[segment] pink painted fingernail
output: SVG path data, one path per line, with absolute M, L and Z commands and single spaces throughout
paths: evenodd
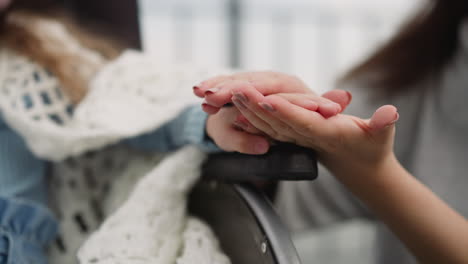
M 393 121 L 392 121 L 383 128 L 388 128 L 395 124 L 398 120 L 399 119 L 399 115 L 398 112 L 394 114 L 396 115 L 395 116 Z
M 206 98 L 204 101 L 203 99 L 202 106 L 203 107 L 207 107 L 212 106 L 207 103 Z
M 270 104 L 265 102 L 262 102 L 258 103 L 262 108 L 270 112 L 274 112 L 277 110 Z
M 348 99 L 348 104 L 352 99 L 352 94 L 350 92 L 346 91 L 346 92 Z
M 248 103 L 249 101 L 249 99 L 241 92 L 234 92 L 233 94 L 235 98 L 239 100 L 244 103 Z
M 205 91 L 205 95 L 208 95 L 213 94 L 219 91 L 220 89 L 220 87 L 213 87 L 215 88 L 211 88 Z
M 399 119 L 399 113 L 397 112 L 396 111 L 395 116 L 394 120 L 389 124 L 391 125 L 396 123 Z
M 233 96 L 232 101 L 236 107 L 238 107 L 240 109 L 247 109 L 247 108 L 241 101 L 234 97 Z
M 201 89 L 197 86 L 193 86 L 193 90 L 198 90 Z
M 255 153 L 259 154 L 263 154 L 267 152 L 269 147 L 267 142 L 263 141 L 262 141 L 255 143 L 254 148 Z

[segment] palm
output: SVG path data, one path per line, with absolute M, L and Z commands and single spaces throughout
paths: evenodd
M 256 113 L 263 116 L 262 119 L 267 121 L 271 127 L 275 130 L 274 136 L 277 140 L 293 142 L 306 147 L 313 148 L 323 155 L 335 155 L 358 156 L 359 158 L 372 159 L 377 156 L 383 151 L 388 151 L 393 146 L 393 128 L 391 133 L 383 133 L 389 125 L 397 119 L 396 107 L 390 106 L 384 106 L 378 109 L 371 119 L 366 120 L 350 115 L 341 114 L 325 119 L 319 113 L 300 108 L 278 96 L 266 98 L 267 102 L 275 107 L 275 112 L 266 114 L 264 113 Z

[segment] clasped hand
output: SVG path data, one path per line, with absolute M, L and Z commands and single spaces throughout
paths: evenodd
M 370 167 L 377 165 L 388 157 L 393 155 L 394 124 L 398 119 L 397 109 L 390 105 L 383 106 L 376 110 L 371 119 L 362 119 L 358 117 L 342 113 L 351 101 L 351 93 L 341 90 L 333 90 L 319 96 L 312 91 L 300 80 L 294 76 L 272 72 L 250 72 L 224 76 L 218 76 L 205 81 L 194 87 L 194 92 L 197 96 L 206 98 L 202 106 L 205 112 L 210 114 L 207 123 L 207 133 L 220 147 L 228 151 L 237 151 L 249 154 L 262 154 L 268 151 L 272 139 L 284 142 L 289 142 L 316 150 L 322 162 L 333 167 L 340 167 L 347 163 L 354 163 Z M 233 103 L 235 107 L 222 107 L 229 103 Z

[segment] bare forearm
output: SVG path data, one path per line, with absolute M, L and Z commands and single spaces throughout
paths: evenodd
M 346 186 L 375 212 L 393 231 L 406 245 L 422 263 L 468 263 L 468 221 L 462 216 L 452 209 L 429 189 L 421 183 L 405 170 L 393 156 L 380 167 L 372 171 L 360 171 L 358 175 L 339 177 Z M 365 182 L 356 179 L 366 179 Z

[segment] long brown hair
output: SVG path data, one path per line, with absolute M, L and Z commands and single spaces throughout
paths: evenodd
M 49 0 L 15 0 L 7 10 L 3 11 L 0 17 L 0 41 L 9 48 L 27 57 L 51 71 L 60 81 L 64 91 L 74 104 L 78 102 L 86 95 L 89 79 L 76 73 L 75 65 L 79 64 L 93 70 L 99 66 L 91 63 L 75 52 L 71 52 L 64 49 L 60 48 L 61 43 L 49 36 L 43 34 L 43 32 L 36 32 L 30 27 L 16 23 L 13 19 L 8 19 L 15 15 L 28 18 L 31 23 L 38 19 L 49 19 L 60 22 L 75 39 L 83 46 L 99 53 L 105 59 L 109 59 L 113 58 L 119 54 L 120 48 L 115 41 L 100 36 L 77 26 L 69 14 L 63 9 L 56 5 L 55 1 Z M 52 43 L 56 48 L 51 48 Z
M 468 14 L 468 0 L 426 0 L 427 4 L 421 7 L 418 11 L 401 29 L 390 41 L 361 63 L 352 69 L 339 80 L 339 84 L 354 81 L 364 82 L 366 87 L 379 88 L 386 94 L 395 94 L 416 87 L 415 84 L 423 80 L 429 76 L 440 71 L 453 57 L 458 47 L 459 41 L 458 31 L 463 20 Z

